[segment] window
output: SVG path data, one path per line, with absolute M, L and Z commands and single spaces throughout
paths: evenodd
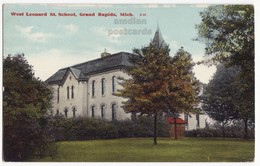
M 59 92 L 60 94 L 59 90 L 59 86 L 57 89 L 57 103 L 59 103 Z
M 116 120 L 116 104 L 112 104 L 112 120 Z
M 69 86 L 67 86 L 67 99 L 69 99 Z
M 64 113 L 66 118 L 68 117 L 68 113 L 67 115 L 68 112 L 68 109 L 66 108 L 65 107 Z
M 95 116 L 95 106 L 92 106 L 91 108 L 92 114 L 93 119 Z
M 114 75 L 112 78 L 112 93 L 114 93 L 116 89 L 116 79 Z
M 105 105 L 101 105 L 101 118 L 104 119 L 105 117 Z
M 74 106 L 72 110 L 73 114 L 73 117 L 76 117 L 76 108 Z
M 95 80 L 93 80 L 92 83 L 92 97 L 96 96 L 95 95 Z
M 105 78 L 102 78 L 101 83 L 101 92 L 103 96 L 105 93 Z
M 74 96 L 74 86 L 71 86 L 71 97 L 73 100 Z

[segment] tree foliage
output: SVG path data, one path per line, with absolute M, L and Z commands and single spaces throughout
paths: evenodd
M 127 98 L 127 101 L 123 103 L 124 110 L 129 113 L 137 113 L 154 116 L 154 144 L 157 144 L 156 139 L 156 128 L 157 116 L 170 112 L 176 114 L 183 112 L 190 113 L 198 104 L 197 95 L 199 91 L 198 82 L 195 78 L 192 72 L 192 68 L 194 64 L 191 59 L 191 55 L 182 49 L 179 50 L 173 58 L 169 55 L 169 49 L 161 48 L 157 48 L 150 44 L 150 46 L 142 49 L 142 57 L 132 59 L 133 66 L 127 69 L 127 73 L 130 75 L 131 79 L 124 79 L 122 85 L 123 89 L 116 95 Z
M 201 12 L 202 22 L 197 26 L 198 32 L 198 36 L 197 40 L 204 42 L 206 45 L 206 55 L 211 58 L 203 62 L 212 62 L 216 64 L 220 62 L 225 62 L 227 67 L 234 66 L 238 66 L 240 69 L 240 73 L 238 78 L 236 82 L 237 91 L 237 95 L 234 99 L 238 111 L 239 118 L 245 121 L 245 134 L 247 131 L 247 123 L 254 122 L 254 106 L 255 96 L 254 92 L 255 87 L 254 80 L 254 61 L 255 51 L 254 47 L 255 43 L 254 30 L 254 7 L 251 5 L 217 5 L 208 7 L 205 11 Z
M 237 93 L 236 84 L 236 80 L 239 74 L 239 68 L 232 67 L 228 68 L 227 68 L 222 64 L 221 64 L 217 66 L 217 70 L 213 77 L 213 79 L 205 86 L 202 97 L 203 105 L 202 107 L 205 112 L 213 119 L 221 123 L 222 125 L 222 131 L 223 139 L 225 136 L 225 126 L 230 122 L 238 118 L 237 111 L 237 107 L 234 101 L 235 96 L 236 97 Z
M 205 11 L 201 12 L 202 22 L 196 26 L 198 30 L 198 36 L 197 40 L 201 41 L 206 43 L 206 55 L 213 55 L 212 58 L 213 62 L 225 62 L 231 65 L 243 66 L 247 68 L 254 63 L 254 10 L 253 6 L 249 5 L 218 5 L 208 7 Z
M 48 123 L 47 110 L 51 104 L 50 102 L 52 97 L 51 92 L 39 79 L 34 77 L 32 66 L 28 64 L 22 53 L 14 56 L 9 55 L 3 59 L 3 84 L 4 88 L 3 97 L 3 140 L 4 160 L 9 161 L 22 161 L 34 154 L 44 155 L 47 149 L 51 147 L 52 140 L 48 133 Z

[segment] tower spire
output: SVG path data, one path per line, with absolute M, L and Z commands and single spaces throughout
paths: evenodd
M 161 33 L 158 23 L 157 25 L 157 29 L 155 33 L 154 37 L 151 43 L 153 45 L 158 49 L 161 48 L 165 48 L 166 46 L 166 44 Z

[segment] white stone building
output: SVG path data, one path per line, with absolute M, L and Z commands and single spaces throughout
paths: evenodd
M 123 71 L 124 67 L 131 65 L 128 58 L 136 55 L 124 52 L 120 52 L 115 54 L 111 55 L 107 53 L 103 53 L 101 58 L 79 64 L 66 68 L 61 69 L 58 71 L 48 79 L 46 81 L 52 88 L 54 96 L 53 101 L 53 108 L 54 114 L 62 114 L 66 117 L 86 116 L 93 117 L 98 117 L 103 118 L 109 120 L 123 120 L 131 117 L 131 115 L 124 113 L 123 109 L 120 107 L 123 100 L 126 100 L 123 98 L 114 96 L 113 93 L 117 91 L 121 87 L 118 84 L 118 77 L 123 77 L 125 78 L 130 77 Z
M 137 55 L 125 52 L 120 52 L 112 55 L 105 52 L 101 54 L 101 58 L 64 68 L 59 70 L 45 81 L 53 90 L 53 107 L 52 114 L 61 114 L 67 117 L 87 116 L 89 117 L 100 118 L 108 120 L 123 120 L 131 118 L 131 114 L 128 114 L 121 108 L 124 98 L 114 96 L 113 93 L 122 88 L 118 83 L 118 77 L 128 78 L 129 76 L 124 72 L 124 68 L 130 65 L 129 58 Z M 198 128 L 205 128 L 205 115 L 193 115 L 187 116 L 183 114 L 179 117 L 188 122 L 186 126 L 186 130 L 190 130 Z M 158 28 L 151 43 L 157 47 L 161 46 L 165 47 L 166 45 L 159 29 Z

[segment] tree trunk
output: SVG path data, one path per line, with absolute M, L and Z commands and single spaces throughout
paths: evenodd
M 225 139 L 225 124 L 226 123 L 222 122 L 222 138 Z
M 244 121 L 244 139 L 248 139 L 248 118 L 245 118 Z
M 177 119 L 178 118 L 174 117 L 174 134 L 176 140 L 177 138 Z
M 154 145 L 157 145 L 157 113 L 155 113 L 154 116 Z

